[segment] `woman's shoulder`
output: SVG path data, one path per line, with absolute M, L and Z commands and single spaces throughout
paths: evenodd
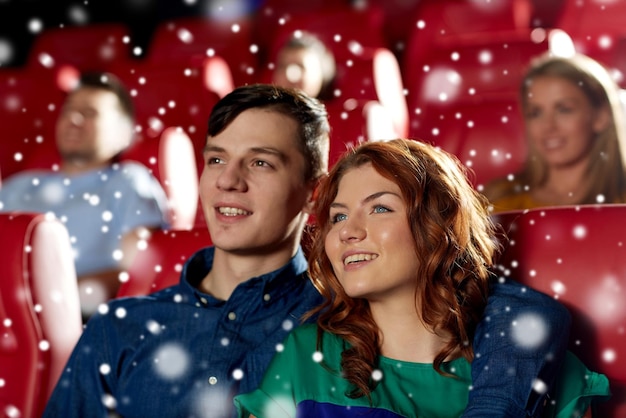
M 320 330 L 319 326 L 313 322 L 308 324 L 303 324 L 295 328 L 287 337 L 286 341 L 293 341 L 294 344 L 310 346 L 311 344 L 315 347 L 319 336 L 321 336 L 323 342 L 332 341 L 333 345 L 343 340 L 338 336 L 328 332 Z
M 533 199 L 530 193 L 526 192 L 521 192 L 519 193 L 511 194 L 491 201 L 492 211 L 494 213 L 516 210 L 532 209 L 541 206 L 541 204 Z
M 593 402 L 606 400 L 610 395 L 610 391 L 608 378 L 604 375 L 590 370 L 571 352 L 567 352 L 565 360 L 555 387 L 555 401 L 553 405 L 556 409 L 555 414 L 556 418 L 563 417 L 582 416 Z

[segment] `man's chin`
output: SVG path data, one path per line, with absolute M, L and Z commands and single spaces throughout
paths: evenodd
M 84 152 L 72 151 L 66 151 L 64 152 L 60 152 L 61 158 L 63 161 L 71 163 L 75 165 L 87 165 L 92 163 L 95 157 L 91 154 L 88 154 Z

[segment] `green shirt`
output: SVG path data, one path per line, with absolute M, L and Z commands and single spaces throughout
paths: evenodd
M 317 326 L 313 325 L 302 325 L 289 335 L 269 366 L 258 390 L 234 398 L 240 417 L 246 417 L 251 413 L 260 418 L 295 417 L 299 418 L 318 417 L 355 417 L 365 413 L 368 418 L 415 417 L 459 417 L 465 409 L 471 384 L 471 366 L 463 357 L 444 363 L 442 368 L 457 377 L 446 377 L 436 372 L 430 363 L 412 363 L 380 357 L 376 375 L 381 377 L 376 387 L 371 393 L 371 404 L 367 397 L 353 399 L 345 396 L 353 388 L 346 379 L 342 378 L 339 370 L 342 351 L 348 346 L 340 337 L 327 333 L 323 335 L 321 352 L 316 351 Z M 543 416 L 564 418 L 574 416 L 575 412 L 586 410 L 594 397 L 609 396 L 608 379 L 603 375 L 589 371 L 573 354 L 569 352 L 554 395 L 555 400 Z

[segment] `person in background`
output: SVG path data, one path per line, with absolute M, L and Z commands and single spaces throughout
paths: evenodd
M 321 40 L 311 33 L 298 31 L 290 38 L 284 44 L 277 54 L 275 67 L 272 73 L 272 83 L 284 87 L 298 88 L 310 96 L 324 101 L 332 98 L 333 85 L 336 73 L 336 66 L 334 56 Z
M 169 212 L 165 193 L 159 183 L 143 165 L 131 162 L 118 162 L 118 155 L 132 143 L 134 128 L 134 109 L 131 97 L 123 85 L 114 75 L 107 73 L 87 73 L 82 75 L 77 86 L 66 98 L 56 124 L 56 145 L 62 160 L 58 170 L 29 170 L 17 173 L 4 181 L 0 190 L 0 211 L 22 211 L 51 212 L 64 223 L 68 230 L 74 252 L 81 307 L 85 319 L 94 313 L 99 305 L 116 296 L 120 283 L 120 273 L 127 269 L 136 251 L 139 240 L 145 239 L 152 229 L 168 227 Z
M 531 208 L 545 206 L 626 202 L 626 123 L 619 95 L 619 89 L 607 70 L 595 60 L 580 54 L 569 57 L 542 56 L 533 62 L 522 83 L 520 95 L 528 145 L 528 156 L 521 170 L 508 177 L 494 180 L 486 186 L 484 193 L 492 203 L 494 212 Z
M 184 263 L 179 284 L 144 297 L 115 299 L 90 319 L 47 405 L 44 417 L 104 417 L 114 414 L 126 417 L 168 417 L 191 416 L 218 418 L 235 416 L 233 396 L 255 390 L 280 343 L 307 312 L 322 303 L 322 297 L 309 280 L 303 248 L 303 231 L 313 208 L 316 187 L 328 170 L 330 126 L 324 104 L 298 90 L 269 85 L 249 85 L 236 88 L 216 104 L 210 114 L 200 186 L 201 203 L 213 246 L 201 249 Z M 504 284 L 490 297 L 485 319 L 478 323 L 476 350 L 486 353 L 475 363 L 476 372 L 470 398 L 476 398 L 474 417 L 485 416 L 481 406 L 490 412 L 512 409 L 522 418 L 526 408 L 541 408 L 543 398 L 530 395 L 532 379 L 539 378 L 550 384 L 560 355 L 567 340 L 569 314 L 560 304 Z M 547 333 L 548 338 L 531 351 L 508 344 L 498 336 L 515 319 L 513 312 L 543 308 L 548 327 L 560 332 Z M 510 366 L 519 372 L 500 382 Z
M 268 368 L 259 390 L 235 397 L 240 417 L 278 418 L 335 417 L 460 417 L 465 408 L 472 383 L 470 363 L 475 355 L 471 341 L 486 306 L 491 286 L 500 286 L 491 270 L 498 245 L 485 199 L 475 191 L 466 177 L 461 164 L 452 156 L 429 145 L 411 139 L 363 144 L 339 160 L 318 191 L 316 214 L 319 228 L 309 256 L 310 276 L 325 301 L 308 315 L 317 316 L 317 324 L 302 325 L 289 335 Z M 593 401 L 610 395 L 606 376 L 591 372 L 573 355 L 568 354 L 547 408 L 557 417 L 583 416 Z M 551 299 L 530 289 L 525 290 L 535 298 Z M 498 382 L 506 377 L 492 376 Z

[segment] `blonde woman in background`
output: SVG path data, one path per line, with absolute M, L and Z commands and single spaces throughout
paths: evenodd
M 604 203 L 621 203 L 626 201 L 626 171 L 624 162 L 626 153 L 626 131 L 623 111 L 619 97 L 619 88 L 603 66 L 587 56 L 578 54 L 570 57 L 541 56 L 532 64 L 521 85 L 521 101 L 528 145 L 528 156 L 523 168 L 512 176 L 495 180 L 486 187 L 485 194 L 492 203 L 494 212 L 547 206 Z

